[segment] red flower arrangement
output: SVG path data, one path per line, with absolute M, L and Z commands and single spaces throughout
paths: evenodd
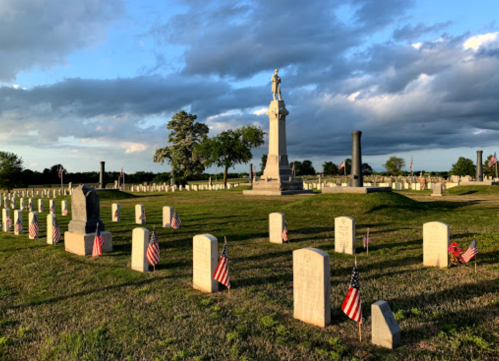
M 461 255 L 464 253 L 462 249 L 460 248 L 459 247 L 458 243 L 454 242 L 448 247 L 448 251 L 451 259 L 452 264 L 457 266 L 458 265 L 461 263 Z

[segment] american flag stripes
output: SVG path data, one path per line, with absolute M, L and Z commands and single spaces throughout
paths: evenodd
M 123 167 L 121 170 L 120 177 L 123 177 L 124 172 L 123 169 Z
M 144 220 L 145 222 L 146 218 L 145 211 L 143 207 L 142 209 L 142 212 L 140 216 L 139 215 L 139 220 Z
M 150 239 L 148 247 L 146 256 L 148 261 L 151 266 L 154 266 L 159 262 L 160 258 L 160 252 L 158 239 L 155 230 L 153 230 Z
M 371 240 L 368 232 L 365 236 L 364 234 L 363 243 L 364 250 L 370 243 L 371 245 Z
M 360 286 L 358 273 L 357 262 L 355 262 L 350 282 L 350 286 L 348 292 L 341 308 L 345 314 L 353 320 L 359 323 L 362 323 L 362 313 L 360 295 Z
M 8 217 L 7 215 L 6 222 L 7 231 L 10 231 L 12 223 L 12 221 L 9 215 Z
M 291 170 L 291 171 L 294 176 L 295 172 L 295 164 L 293 164 L 293 166 Z
M 62 214 L 63 216 L 67 216 L 68 212 L 68 210 L 67 209 L 63 209 Z
M 119 216 L 119 212 L 118 209 L 116 209 L 114 215 L 114 220 L 118 220 Z
M 338 170 L 343 169 L 345 165 L 345 161 L 344 161 L 338 166 Z
M 228 255 L 227 242 L 225 241 L 222 251 L 221 257 L 220 258 L 213 276 L 213 278 L 224 285 L 229 289 L 230 289 L 230 279 L 229 272 Z
M 287 227 L 285 224 L 284 227 L 282 231 L 281 237 L 282 237 L 283 242 L 288 242 L 288 232 Z
M 497 163 L 496 153 L 494 153 L 494 154 L 491 158 L 488 163 L 488 167 L 490 168 Z
M 58 172 L 58 177 L 61 178 L 62 178 L 63 167 L 61 165 Z
M 15 224 L 14 229 L 15 233 L 19 234 L 22 233 L 23 228 L 22 227 L 22 219 L 20 218 L 18 218 Z
M 412 171 L 413 162 L 413 158 L 411 155 L 410 169 Z
M 462 254 L 461 259 L 464 263 L 468 263 L 478 252 L 477 243 L 475 237 L 470 244 L 468 250 Z
M 60 229 L 58 225 L 56 217 L 54 215 L 53 219 L 52 230 L 52 238 L 53 244 L 57 244 L 59 242 L 61 235 Z
M 36 213 L 32 215 L 34 216 L 33 217 L 31 223 L 29 227 L 29 236 L 32 238 L 37 238 L 38 236 L 39 230 L 38 217 Z
M 182 222 L 176 210 L 174 210 L 174 213 L 172 217 L 171 223 L 171 227 L 174 229 L 179 229 Z
M 103 237 L 99 229 L 98 224 L 97 226 L 96 233 L 95 235 L 93 248 L 92 255 L 94 257 L 102 255 L 102 247 L 104 242 Z

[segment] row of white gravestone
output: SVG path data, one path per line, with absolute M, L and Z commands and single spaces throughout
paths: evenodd
M 30 233 L 29 229 L 35 217 L 38 219 L 38 212 L 29 212 L 28 219 L 28 225 L 26 228 L 23 223 L 23 210 L 13 210 L 14 218 L 12 222 L 10 209 L 2 209 L 2 228 L 3 232 L 8 232 L 12 229 L 15 235 L 20 235 L 27 231 L 29 235 L 29 239 L 33 239 L 37 238 Z M 47 244 L 55 244 L 54 239 L 54 225 L 57 225 L 56 217 L 55 214 L 47 214 L 47 220 L 46 224 L 47 230 L 46 234 L 47 236 Z M 15 227 L 19 219 L 22 227 Z M 39 222 L 37 228 L 37 230 L 39 226 Z M 35 233 L 38 235 L 38 231 Z
M 23 198 L 21 198 L 18 205 L 20 210 L 29 210 L 29 205 L 32 205 L 32 209 L 34 209 L 34 201 L 31 197 L 27 201 Z M 2 203 L 0 197 L 0 206 L 3 206 L 5 208 L 9 208 L 15 210 L 16 208 L 16 200 L 14 197 L 10 202 L 4 198 Z M 61 214 L 64 216 L 68 215 L 68 204 L 67 200 L 61 200 Z M 56 212 L 56 204 L 54 199 L 49 199 L 48 210 L 51 214 Z M 39 198 L 37 202 L 38 206 L 37 209 L 39 213 L 44 213 L 44 200 Z
M 171 224 L 172 218 L 174 214 L 174 208 L 170 206 L 163 206 L 162 223 L 162 228 L 171 228 Z M 146 224 L 146 219 L 145 208 L 143 204 L 136 204 L 135 207 L 135 223 L 141 225 Z M 112 222 L 121 222 L 121 209 L 119 203 L 113 203 L 111 208 L 112 216 Z
M 132 192 L 171 192 L 187 190 L 186 191 L 216 190 L 231 189 L 240 185 L 237 183 L 228 183 L 227 187 L 223 184 L 217 184 L 213 185 L 207 184 L 200 184 L 186 185 L 184 188 L 182 185 L 178 186 L 176 185 L 172 186 L 164 185 L 154 185 L 150 186 L 136 185 L 132 185 L 125 188 Z

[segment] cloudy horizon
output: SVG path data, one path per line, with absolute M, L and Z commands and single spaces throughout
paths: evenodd
M 171 168 L 151 161 L 155 150 L 166 145 L 166 124 L 176 112 L 186 110 L 208 125 L 212 136 L 226 129 L 253 123 L 268 131 L 268 118 L 264 112 L 271 100 L 270 77 L 276 67 L 282 79 L 282 95 L 290 114 L 287 119 L 288 158 L 292 161 L 310 159 L 319 172 L 324 161 L 339 163 L 351 154 L 351 131 L 361 129 L 363 160 L 379 171 L 392 154 L 408 160 L 414 156 L 414 169 L 445 171 L 461 156 L 475 160 L 477 149 L 484 149 L 484 157 L 495 152 L 499 128 L 499 27 L 494 20 L 499 4 L 486 0 L 472 4 L 468 2 L 388 0 L 306 1 L 260 0 L 207 2 L 194 0 L 160 2 L 129 0 L 82 0 L 76 3 L 57 0 L 34 3 L 28 0 L 0 0 L 0 117 L 2 149 L 23 156 L 25 167 L 39 171 L 61 162 L 70 172 L 98 170 L 100 160 L 105 160 L 107 170 L 167 172 Z M 259 168 L 261 154 L 267 152 L 268 143 L 254 151 L 253 163 Z M 234 171 L 247 171 L 247 165 L 240 165 Z

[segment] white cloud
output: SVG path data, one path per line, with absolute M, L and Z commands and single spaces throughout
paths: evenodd
M 263 115 L 267 113 L 268 109 L 269 108 L 264 107 L 260 109 L 254 111 L 253 114 L 258 115 Z
M 121 146 L 126 148 L 125 153 L 129 154 L 130 153 L 140 152 L 145 151 L 148 147 L 147 145 L 140 143 L 125 143 Z
M 497 33 L 490 33 L 473 36 L 464 42 L 463 47 L 465 49 L 472 49 L 476 52 L 480 47 L 497 39 L 498 39 L 499 32 L 495 32 Z

